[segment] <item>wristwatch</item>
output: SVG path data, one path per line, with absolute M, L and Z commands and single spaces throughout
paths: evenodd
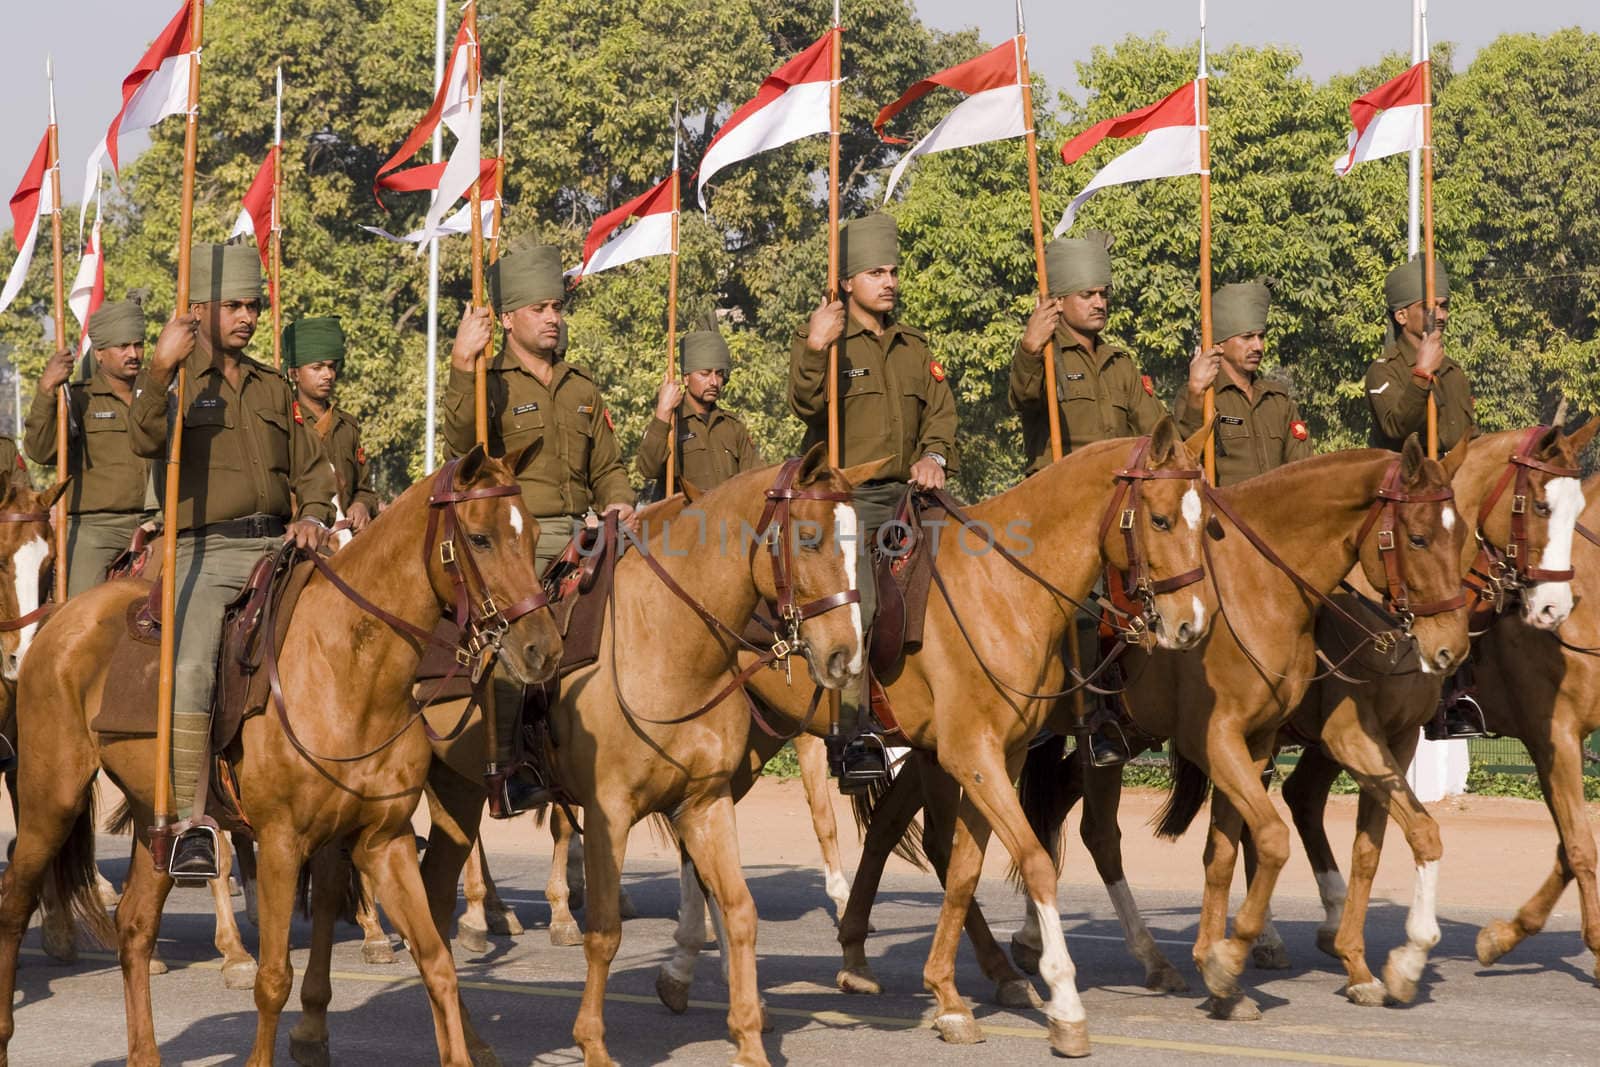
M 947 469 L 947 460 L 942 454 L 935 452 L 927 452 L 924 457 L 932 460 L 942 469 Z

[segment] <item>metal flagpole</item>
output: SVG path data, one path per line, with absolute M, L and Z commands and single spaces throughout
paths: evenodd
M 282 187 L 282 113 L 283 79 L 281 65 L 276 71 L 276 104 L 274 140 L 272 152 L 273 166 L 269 262 L 269 295 L 271 300 L 272 344 L 274 367 L 282 368 L 282 302 L 281 293 L 282 229 L 281 207 Z
M 47 56 L 47 79 L 49 86 L 49 116 L 47 158 L 51 188 L 51 216 L 53 263 L 53 318 L 55 341 L 58 348 L 66 345 L 66 314 L 58 132 L 54 91 L 53 58 Z M 54 594 L 57 605 L 67 600 L 67 494 L 62 494 L 55 505 L 53 522 L 55 543 Z M 58 485 L 68 479 L 68 385 L 63 383 L 56 395 L 56 468 Z
M 1026 126 L 1025 143 L 1036 276 L 1040 300 L 1049 300 L 1046 265 L 1035 124 L 1023 5 L 1022 0 L 1017 0 L 1015 44 L 1019 82 Z M 1055 366 L 1055 345 L 1052 337 L 1046 342 L 1043 352 L 1043 371 L 1052 461 L 1059 460 L 1064 454 L 1059 412 Z
M 1200 0 L 1199 66 L 1196 85 L 1196 102 L 1201 164 L 1200 176 L 1201 222 L 1199 256 L 1199 271 L 1201 334 L 1200 343 L 1202 352 L 1208 352 L 1213 346 L 1211 248 L 1212 221 L 1207 48 L 1206 28 L 1207 21 L 1206 0 Z M 1208 434 L 1204 446 L 1204 470 L 1207 481 L 1214 485 L 1216 481 L 1215 462 L 1215 434 Z M 1206 389 L 1203 406 L 1203 418 L 1208 424 L 1215 416 L 1215 385 Z
M 1409 154 L 1408 211 L 1408 259 L 1415 259 L 1419 253 L 1421 238 L 1421 148 L 1413 148 Z M 1412 44 L 1412 64 L 1417 64 L 1423 60 L 1422 32 L 1422 0 L 1413 0 L 1411 22 Z
M 1436 329 L 1435 316 L 1436 285 L 1433 198 L 1433 173 L 1431 51 L 1427 33 L 1427 0 L 1418 0 L 1420 36 L 1422 52 L 1424 92 L 1423 112 L 1422 183 L 1423 267 L 1424 281 L 1424 331 L 1429 334 Z M 1438 459 L 1438 408 L 1435 392 L 1430 384 L 1427 412 L 1427 443 L 1429 458 Z
M 436 462 L 437 365 L 439 274 L 439 254 L 438 237 L 429 240 L 428 301 L 426 351 L 424 468 L 432 471 Z M 436 12 L 435 88 L 436 95 L 444 76 L 446 9 L 446 0 L 438 0 Z M 438 164 L 442 155 L 442 130 L 436 126 L 432 138 L 432 162 Z
M 675 351 L 677 343 L 677 316 L 679 265 L 680 149 L 680 137 L 681 121 L 678 101 L 674 102 L 674 152 L 671 179 L 672 212 L 671 217 L 671 248 L 669 264 L 669 286 L 667 310 L 667 379 L 672 380 L 675 376 Z M 671 496 L 676 490 L 677 413 L 675 409 L 669 416 L 668 443 L 665 474 L 664 495 Z

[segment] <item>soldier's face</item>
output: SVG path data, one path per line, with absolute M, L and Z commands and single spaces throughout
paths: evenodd
M 137 376 L 143 365 L 144 347 L 142 342 L 128 345 L 110 346 L 95 349 L 96 359 L 99 365 L 109 377 L 131 384 Z
M 501 324 L 516 344 L 526 350 L 548 355 L 555 353 L 559 339 L 564 304 L 562 300 L 548 300 L 524 306 L 501 316 Z
M 1058 298 L 1062 318 L 1069 327 L 1081 333 L 1097 334 L 1105 328 L 1108 317 L 1109 287 L 1100 287 L 1066 294 Z
M 685 386 L 688 393 L 695 399 L 704 405 L 711 406 L 716 403 L 727 380 L 727 373 L 720 369 L 700 369 L 685 374 Z
M 334 390 L 338 374 L 338 367 L 334 360 L 324 360 L 294 368 L 292 372 L 299 394 L 324 402 L 330 398 Z
M 1264 356 L 1264 332 L 1253 332 L 1230 337 L 1221 343 L 1223 360 L 1237 372 L 1247 376 L 1255 374 Z
M 1394 314 L 1396 320 L 1401 326 L 1405 334 L 1415 342 L 1419 342 L 1424 334 L 1425 322 L 1424 305 L 1421 300 L 1410 305 L 1396 310 Z M 1442 329 L 1448 319 L 1448 299 L 1435 299 L 1435 324 Z
M 891 313 L 896 306 L 898 289 L 898 271 L 896 266 L 885 266 L 863 271 L 844 281 L 843 288 L 853 302 L 864 309 L 879 314 Z
M 235 351 L 240 351 L 247 347 L 255 332 L 261 309 L 261 302 L 257 299 L 243 300 L 228 300 L 192 305 L 191 310 L 199 314 L 199 334 L 212 347 Z

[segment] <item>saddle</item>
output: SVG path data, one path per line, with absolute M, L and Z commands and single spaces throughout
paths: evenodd
M 929 538 L 925 525 L 935 522 L 941 530 L 950 515 L 939 494 L 925 494 L 908 491 L 896 510 L 891 529 L 894 534 L 874 561 L 878 600 L 869 659 L 873 672 L 879 676 L 889 676 L 904 657 L 921 646 L 930 586 L 939 548 L 939 536 Z

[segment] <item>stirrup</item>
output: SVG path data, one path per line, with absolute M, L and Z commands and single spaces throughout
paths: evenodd
M 211 863 L 208 869 L 187 871 L 174 879 L 184 885 L 202 885 L 220 875 L 219 864 L 221 845 L 219 828 L 211 818 L 202 814 L 190 819 L 151 828 L 149 833 L 152 862 L 157 873 L 171 876 L 171 866 L 179 843 L 191 834 L 208 839 Z
M 525 812 L 549 803 L 553 800 L 553 792 L 537 769 L 525 762 L 507 766 L 491 763 L 485 767 L 484 779 L 490 817 L 499 820 L 509 819 Z M 535 780 L 530 782 L 518 775 L 525 770 Z
M 1087 751 L 1091 765 L 1097 768 L 1109 768 L 1123 765 L 1130 761 L 1134 753 L 1126 733 L 1117 719 L 1108 719 L 1089 732 Z M 1107 732 L 1108 728 L 1116 733 L 1114 737 Z

